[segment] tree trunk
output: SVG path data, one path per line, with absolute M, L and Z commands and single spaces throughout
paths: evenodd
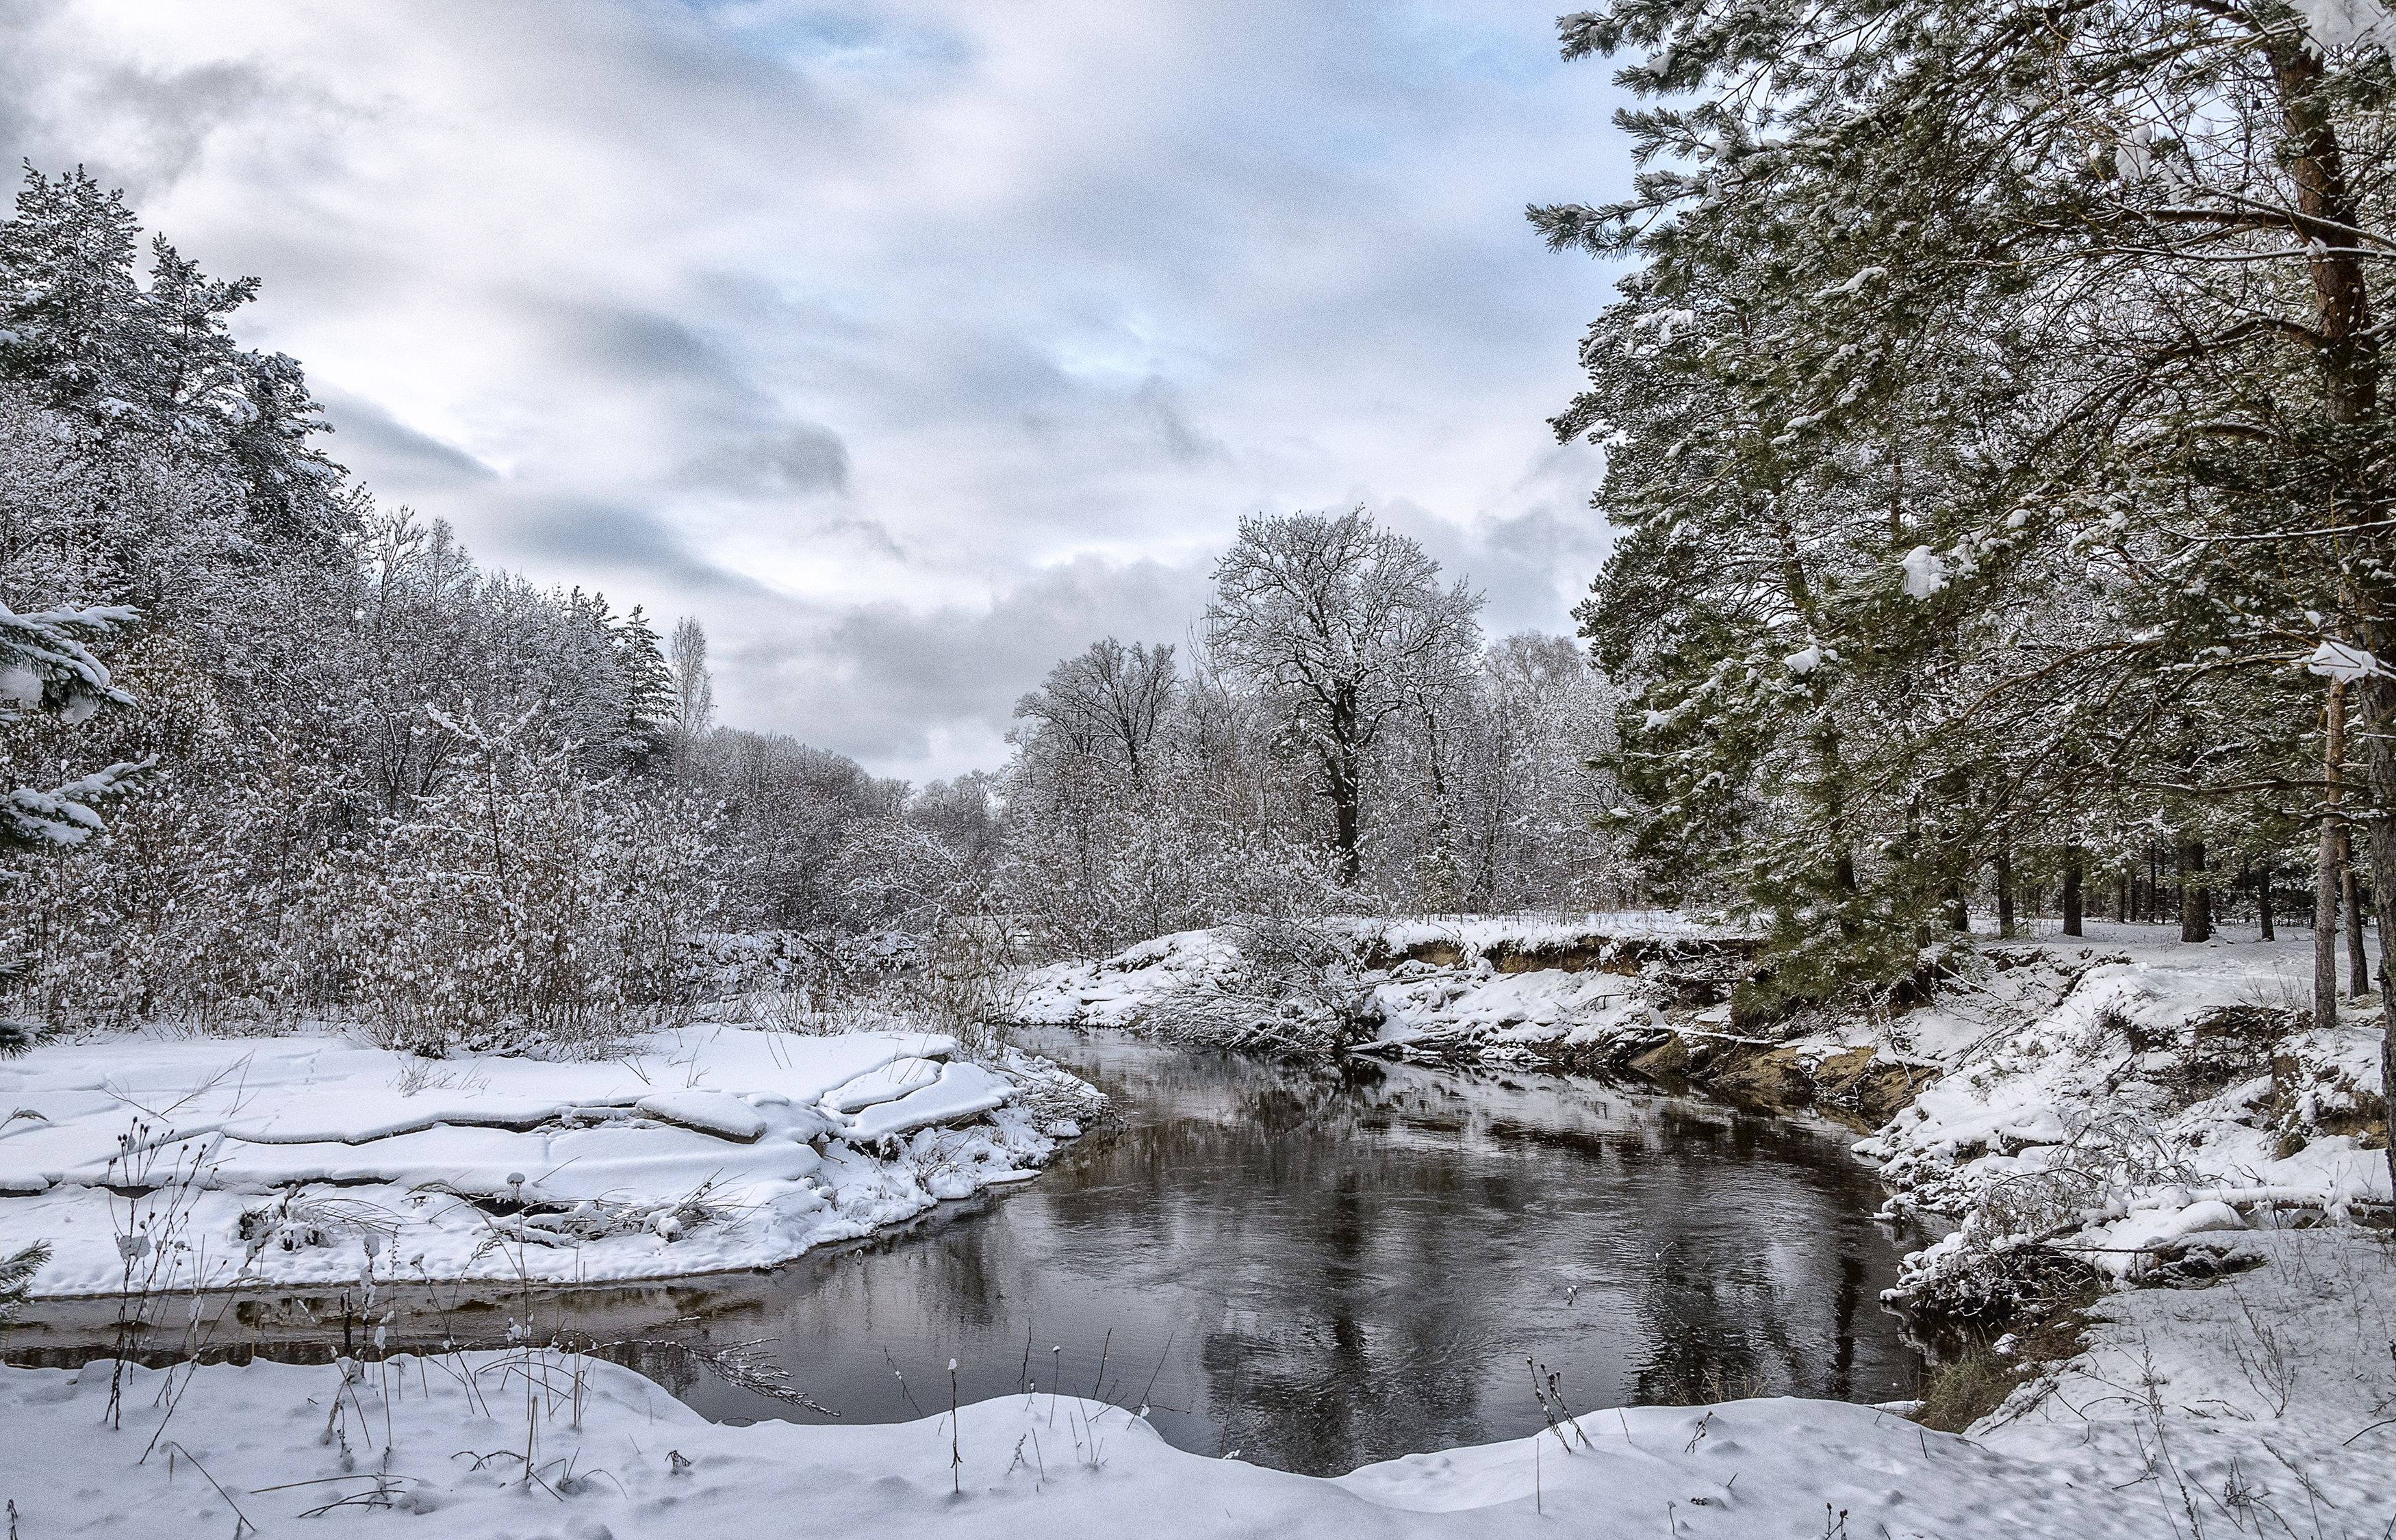
M 2133 882 L 2127 863 L 2123 862 L 2117 870 L 2113 884 L 2113 896 L 2116 921 L 2124 923 L 2129 922 L 2132 912 L 2132 890 Z
M 2341 680 L 2331 684 L 2324 708 L 2324 781 L 2323 808 L 2319 833 L 2314 907 L 2312 1016 L 2316 1029 L 2326 1029 L 2336 1022 L 2337 974 L 2337 917 L 2341 885 L 2339 878 L 2341 777 L 2339 768 L 2343 755 L 2346 685 Z
M 2276 940 L 2272 905 L 2273 870 L 2267 858 L 2258 868 L 2257 889 L 2257 901 L 2260 940 L 2267 941 Z
M 2386 940 L 2396 932 L 2396 818 L 2389 817 L 2389 809 L 2396 804 L 2396 750 L 2388 738 L 2396 724 L 2396 683 L 2382 675 L 2366 679 L 2362 692 L 2366 768 L 2372 795 L 2368 824 L 2371 885 L 2375 915 L 2382 938 L 2382 968 L 2386 968 Z M 2396 1085 L 2396 989 L 2388 989 L 2383 978 L 2381 994 L 2383 1023 L 2382 1085 Z M 2388 1156 L 2391 1183 L 2396 1185 L 2396 1140 L 2390 1140 Z M 2374 644 L 2386 644 L 2385 638 L 2373 636 Z
M 2181 881 L 2181 940 L 2185 943 L 2203 942 L 2211 937 L 2210 891 L 2204 881 L 2205 845 L 2199 840 L 2183 838 L 2179 851 L 2179 873 Z
M 2000 937 L 2012 938 L 2016 933 L 2016 918 L 2009 846 L 2001 845 L 1992 861 L 1995 898 Z
M 2062 935 L 2075 937 L 2083 936 L 2083 856 L 2075 846 L 2068 855 L 2062 876 L 2061 899 Z
M 2339 832 L 2339 856 L 2349 964 L 2349 998 L 2358 998 L 2370 992 L 2372 986 L 2366 937 L 2366 913 L 2354 858 L 2355 843 L 2350 825 L 2341 825 Z
M 2370 315 L 2363 251 L 2342 240 L 2335 245 L 2315 238 L 2309 246 L 2318 344 L 2314 349 L 2329 418 L 2339 425 L 2364 425 L 2376 417 L 2382 349 Z M 2365 218 L 2344 172 L 2343 158 L 2323 82 L 2326 61 L 2303 31 L 2291 29 L 2265 46 L 2288 133 L 2286 163 L 2301 213 L 2339 228 L 2352 228 Z M 2383 672 L 2364 675 L 2360 692 L 2369 793 L 2370 860 L 2374 905 L 2384 943 L 2396 929 L 2396 756 L 2388 737 L 2396 727 L 2396 683 Z M 2377 516 L 2385 495 L 2382 471 L 2350 463 L 2338 466 L 2338 485 L 2330 522 Z M 2376 580 L 2349 565 L 2349 584 L 2375 583 L 2370 604 L 2352 603 L 2361 643 L 2378 658 L 2390 657 L 2391 635 Z M 2396 1087 L 2396 992 L 2383 989 L 2383 1086 Z M 2396 1183 L 2396 1138 L 2389 1138 L 2386 1156 L 2392 1183 Z
M 1354 700 L 1342 691 L 1330 701 L 1330 741 L 1324 748 L 1323 757 L 1330 796 L 1334 805 L 1336 844 L 1338 855 L 1339 883 L 1343 889 L 1353 890 L 1361 881 L 1361 857 L 1359 841 L 1362 746 Z

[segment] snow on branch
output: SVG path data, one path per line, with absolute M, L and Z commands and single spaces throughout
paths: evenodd
M 70 724 L 80 723 L 105 703 L 129 704 L 131 697 L 113 684 L 108 670 L 90 650 L 86 642 L 136 622 L 139 614 L 127 605 L 102 606 L 18 614 L 0 603 L 0 721 L 15 720 L 29 710 L 54 710 Z
M 86 644 L 139 619 L 134 608 L 118 605 L 18 613 L 0 604 L 0 723 L 18 721 L 30 712 L 51 711 L 70 724 L 82 722 L 105 704 L 130 704 L 132 697 L 113 684 L 109 671 Z M 120 762 L 47 790 L 21 786 L 0 794 L 0 845 L 73 845 L 106 826 L 90 803 L 123 790 L 127 781 L 154 765 L 155 756 L 138 762 Z
M 121 762 L 45 791 L 20 786 L 0 796 L 0 843 L 73 845 L 105 829 L 105 822 L 88 803 L 126 790 L 127 781 L 156 765 L 155 755 L 138 762 Z
M 2324 638 L 2305 662 L 2306 671 L 2344 683 L 2389 672 L 2371 653 L 2336 640 Z

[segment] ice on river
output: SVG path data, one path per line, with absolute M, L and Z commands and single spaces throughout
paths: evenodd
M 1056 1071 L 1011 1053 L 992 1067 L 957 1061 L 950 1037 L 896 1030 L 807 1036 L 717 1025 L 653 1034 L 615 1060 L 562 1063 L 493 1055 L 428 1061 L 326 1035 L 177 1040 L 147 1035 L 47 1045 L 0 1067 L 0 1252 L 40 1240 L 56 1253 L 35 1281 L 42 1294 L 89 1294 L 253 1280 L 287 1283 L 377 1279 L 624 1280 L 771 1264 L 1018 1175 L 1047 1159 L 1057 1141 L 1017 1100 L 1020 1082 L 1057 1082 Z

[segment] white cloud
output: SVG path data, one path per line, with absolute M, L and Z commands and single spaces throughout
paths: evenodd
M 1548 4 L 1287 6 L 1264 0 L 1135 7 L 1061 0 L 974 9 L 900 0 L 843 7 L 777 3 L 323 6 L 289 0 L 173 8 L 137 0 L 52 0 L 0 19 L 0 155 L 91 166 L 127 186 L 146 219 L 215 272 L 259 273 L 267 289 L 244 335 L 303 358 L 345 430 L 333 447 L 387 498 L 450 518 L 487 559 L 704 620 L 717 640 L 726 719 L 790 731 L 898 774 L 945 774 L 994 752 L 1014 697 L 1105 627 L 1174 638 L 1203 601 L 1205 568 L 1242 512 L 1370 501 L 1491 589 L 1493 622 L 1561 629 L 1603 546 L 1584 501 L 1595 457 L 1552 445 L 1543 422 L 1575 390 L 1574 338 L 1605 296 L 1602 270 L 1541 249 L 1522 206 L 1618 189 L 1604 68 L 1556 61 Z

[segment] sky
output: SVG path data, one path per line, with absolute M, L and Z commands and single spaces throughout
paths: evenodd
M 723 722 L 791 735 L 917 782 L 1001 763 L 1015 700 L 1095 638 L 1181 642 L 1200 625 L 1214 564 L 1244 516 L 1364 505 L 1487 592 L 1487 630 L 1562 631 L 1604 551 L 1594 447 L 1557 445 L 1546 423 L 1577 388 L 1577 338 L 1611 295 L 1604 268 L 1543 248 L 1524 206 L 1620 194 L 1630 173 L 1605 65 L 1558 60 L 1552 0 L 1149 0 L 807 4 L 771 0 L 441 0 L 333 5 L 280 0 L 0 0 L 0 156 L 53 170 L 82 163 L 211 273 L 263 280 L 239 336 L 301 359 L 337 431 L 327 447 L 386 503 L 450 521 L 484 562 L 706 626 Z

